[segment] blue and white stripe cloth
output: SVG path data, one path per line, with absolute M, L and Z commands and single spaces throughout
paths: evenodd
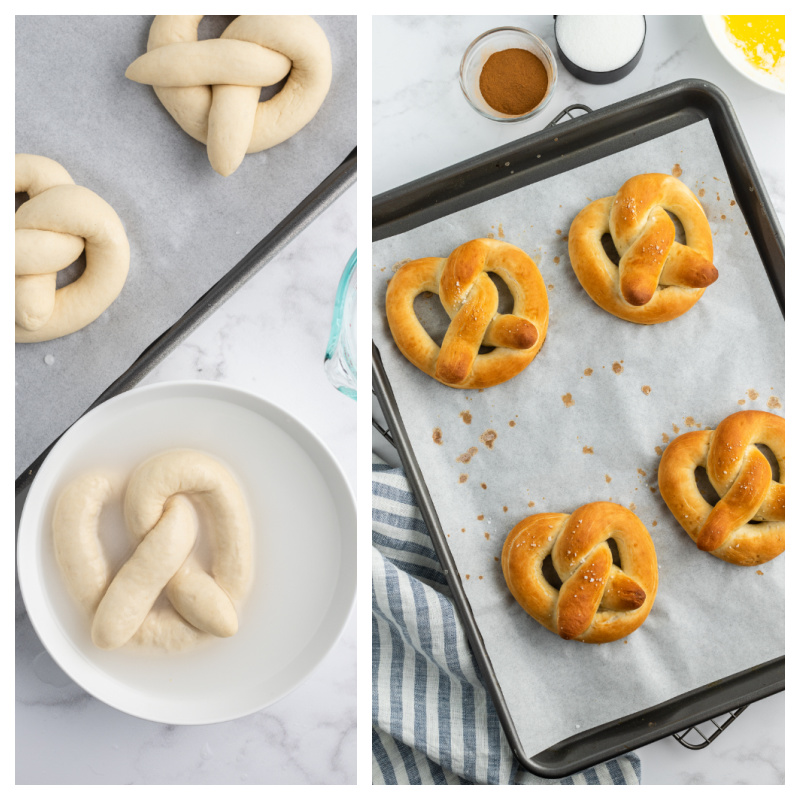
M 373 784 L 640 784 L 640 759 L 632 753 L 560 780 L 546 780 L 532 775 L 520 768 L 502 731 L 495 709 L 478 673 L 430 537 L 403 471 L 392 468 L 373 454 L 372 615 L 372 650 Z

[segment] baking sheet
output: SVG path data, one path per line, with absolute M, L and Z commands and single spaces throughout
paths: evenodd
M 661 452 L 677 434 L 713 425 L 732 412 L 748 407 L 783 414 L 783 318 L 733 193 L 709 123 L 702 122 L 373 244 L 374 338 L 502 691 L 526 753 L 533 755 L 572 735 L 638 711 L 783 654 L 784 557 L 754 569 L 738 568 L 700 552 L 673 518 L 658 494 L 657 469 Z M 440 385 L 407 362 L 394 345 L 385 320 L 384 295 L 394 265 L 409 258 L 447 254 L 463 241 L 482 236 L 502 237 L 533 255 L 548 287 L 551 320 L 545 344 L 534 362 L 511 382 L 482 391 L 458 391 Z M 610 499 L 635 510 L 653 536 L 659 559 L 660 586 L 653 610 L 643 626 L 625 640 L 600 646 L 562 641 L 526 615 L 507 591 L 498 559 L 507 533 L 521 518 L 543 511 L 570 512 L 585 502 Z M 566 238 L 572 219 L 588 201 L 614 193 L 631 174 L 674 171 L 699 196 L 710 221 L 720 277 L 691 311 L 670 323 L 644 327 L 621 321 L 598 308 L 584 292 L 570 268 Z M 422 317 L 431 322 L 436 297 L 418 301 Z M 490 449 L 480 439 L 488 430 L 497 433 Z M 477 447 L 468 463 L 457 459 Z M 441 429 L 441 445 L 434 440 L 434 428 Z
M 125 371 L 149 344 L 173 324 L 343 161 L 356 144 L 356 16 L 316 16 L 331 44 L 333 67 L 332 88 L 315 118 L 291 139 L 262 153 L 248 155 L 235 173 L 224 179 L 210 168 L 205 146 L 185 134 L 160 103 L 152 89 L 124 78 L 125 68 L 145 51 L 152 16 L 17 16 L 16 21 L 16 151 L 49 156 L 63 165 L 77 183 L 91 189 L 111 204 L 123 222 L 131 245 L 131 268 L 122 294 L 98 320 L 75 334 L 50 342 L 16 345 L 16 472 L 17 476 L 94 402 L 110 383 Z M 210 17 L 201 22 L 201 35 L 217 36 L 233 17 Z M 272 304 L 284 302 L 280 297 L 264 297 L 264 314 Z

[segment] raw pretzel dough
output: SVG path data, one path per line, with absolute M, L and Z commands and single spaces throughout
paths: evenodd
M 110 478 L 93 473 L 76 479 L 61 493 L 54 512 L 53 530 L 56 555 L 71 594 L 93 617 L 92 640 L 99 647 L 112 650 L 129 642 L 139 645 L 154 645 L 166 650 L 180 650 L 212 635 L 226 637 L 238 632 L 237 608 L 248 590 L 252 573 L 251 530 L 246 504 L 236 481 L 218 461 L 200 452 L 188 450 L 163 453 L 141 464 L 131 477 L 124 498 L 126 524 L 137 548 L 114 576 L 97 535 L 102 507 L 116 494 Z M 213 563 L 210 576 L 200 565 L 193 552 L 198 531 L 197 518 L 187 495 L 198 503 L 208 520 L 208 532 L 213 541 Z M 163 589 L 169 603 L 156 604 Z
M 309 16 L 241 15 L 229 25 L 218 40 L 197 41 L 197 29 L 203 15 L 156 15 L 151 28 L 146 52 L 127 68 L 126 77 L 137 82 L 152 85 L 163 105 L 186 133 L 208 146 L 208 154 L 212 167 L 221 175 L 228 176 L 238 168 L 246 153 L 255 153 L 277 145 L 294 135 L 314 117 L 326 97 L 332 78 L 330 46 L 321 27 Z M 272 99 L 259 103 L 260 89 L 282 80 L 288 74 L 288 81 Z
M 47 341 L 70 334 L 86 326 L 102 314 L 120 294 L 127 276 L 130 260 L 130 248 L 122 223 L 110 205 L 89 189 L 76 185 L 63 167 L 51 159 L 35 155 L 17 154 L 15 158 L 15 193 L 28 192 L 29 200 L 22 204 L 15 214 L 15 341 L 23 343 Z M 85 246 L 86 264 L 83 274 L 72 283 L 56 290 L 56 274 L 78 258 Z

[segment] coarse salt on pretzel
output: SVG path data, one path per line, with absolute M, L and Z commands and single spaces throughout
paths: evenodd
M 715 430 L 692 431 L 675 438 L 664 451 L 659 467 L 659 486 L 662 497 L 679 523 L 700 549 L 730 563 L 742 566 L 755 566 L 773 559 L 785 551 L 785 422 L 782 417 L 763 411 L 741 411 L 731 415 L 718 424 Z M 720 499 L 713 507 L 704 499 L 697 486 L 695 471 L 699 466 L 705 469 L 709 480 Z M 773 480 L 771 466 L 765 455 L 758 450 L 757 443 L 773 451 L 779 470 L 779 480 Z
M 140 83 L 152 85 L 163 105 L 186 133 L 207 146 L 210 163 L 219 174 L 227 177 L 239 167 L 246 153 L 256 153 L 277 145 L 294 135 L 316 115 L 330 88 L 332 73 L 330 46 L 323 30 L 312 17 L 300 15 L 241 15 L 231 22 L 219 39 L 198 41 L 197 28 L 204 15 L 158 15 L 152 23 L 146 53 L 135 60 L 126 70 L 126 77 Z M 273 98 L 259 102 L 262 87 L 275 84 L 288 75 L 286 83 Z
M 697 198 L 682 182 L 671 176 L 660 174 L 642 174 L 629 179 L 613 197 L 602 198 L 589 204 L 575 218 L 569 231 L 569 255 L 573 269 L 580 283 L 595 303 L 608 312 L 628 321 L 644 324 L 654 324 L 674 319 L 689 310 L 719 275 L 714 265 L 712 236 L 706 216 Z M 610 233 L 619 257 L 618 267 L 607 255 L 601 238 Z M 675 214 L 684 228 L 686 245 L 675 242 L 675 228 L 666 211 Z
M 630 634 L 644 622 L 652 607 L 658 586 L 658 568 L 655 547 L 643 523 L 629 510 L 611 502 L 592 502 L 571 513 L 540 513 L 522 520 L 509 533 L 503 548 L 501 562 L 504 577 L 511 593 L 524 610 L 546 628 L 564 638 L 589 643 L 602 643 L 614 641 Z M 544 572 L 544 563 L 548 555 L 561 582 L 559 589 L 551 584 Z M 614 564 L 609 539 L 614 539 L 619 553 L 620 567 Z
M 463 389 L 489 387 L 509 380 L 529 365 L 540 349 L 546 336 L 549 310 L 546 288 L 535 262 L 521 249 L 510 244 L 491 239 L 475 239 L 459 246 L 446 258 L 422 258 L 403 265 L 389 283 L 386 298 L 386 313 L 393 337 L 403 355 L 417 367 L 445 385 Z M 414 309 L 414 299 L 425 291 L 437 294 L 451 321 L 440 348 L 421 324 Z M 489 276 L 489 271 L 498 275 L 509 288 L 514 301 L 510 314 L 498 314 L 499 292 Z M 478 353 L 481 346 L 494 347 L 490 353 Z

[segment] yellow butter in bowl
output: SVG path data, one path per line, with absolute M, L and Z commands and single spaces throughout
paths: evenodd
M 728 36 L 743 53 L 747 61 L 755 68 L 783 79 L 785 59 L 785 15 L 723 15 Z

